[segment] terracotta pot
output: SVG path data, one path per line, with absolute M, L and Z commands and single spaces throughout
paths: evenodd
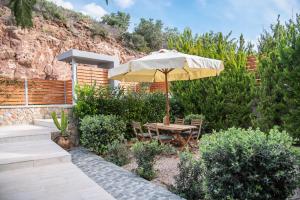
M 57 144 L 63 148 L 63 149 L 68 150 L 71 148 L 71 142 L 69 138 L 70 137 L 59 136 L 57 139 Z

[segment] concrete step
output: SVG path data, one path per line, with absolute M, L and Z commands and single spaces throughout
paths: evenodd
M 34 119 L 34 125 L 46 127 L 53 129 L 54 131 L 58 131 L 58 130 L 55 125 L 53 121 L 53 119 Z M 60 122 L 60 119 L 57 120 Z
M 1 200 L 76 200 L 113 200 L 114 198 L 108 193 L 89 178 L 80 170 L 74 165 L 70 163 L 63 163 L 65 164 L 60 164 L 21 169 L 0 172 L 0 194 Z
M 57 145 L 49 139 L 49 140 L 24 141 L 20 142 L 2 143 L 0 145 L 0 171 L 10 170 L 15 169 L 30 167 L 35 167 L 39 166 L 55 164 L 60 163 L 66 163 L 71 162 L 71 158 L 70 154 Z
M 45 140 L 50 140 L 51 138 L 51 133 L 52 129 L 44 127 L 39 126 L 27 125 L 15 125 L 13 126 L 6 126 L 0 127 L 0 144 L 6 143 L 17 142 L 26 141 Z

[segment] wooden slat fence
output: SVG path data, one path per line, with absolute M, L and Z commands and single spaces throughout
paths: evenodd
M 14 80 L 0 78 L 0 105 L 23 105 L 25 101 L 25 94 L 24 92 L 25 84 L 24 80 Z
M 45 80 L 33 79 L 31 80 L 23 80 L 3 82 L 3 84 L 0 84 L 0 105 L 4 106 L 5 105 L 41 105 L 64 104 L 72 104 L 72 80 L 65 81 L 57 80 Z
M 91 85 L 95 84 L 98 86 L 103 86 L 108 85 L 109 81 L 108 80 L 108 70 L 106 69 L 98 68 L 94 67 L 78 66 L 77 71 L 77 76 L 78 84 L 81 85 L 86 85 L 84 84 Z

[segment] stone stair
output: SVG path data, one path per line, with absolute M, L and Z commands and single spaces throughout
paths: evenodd
M 54 127 L 27 125 L 17 125 L 15 126 L 0 127 L 0 200 L 12 200 L 57 199 L 70 199 L 74 200 L 81 199 L 98 199 L 109 200 L 114 198 L 77 168 L 71 161 L 71 157 L 69 153 L 50 140 L 51 132 Z
M 34 120 L 33 124 L 37 126 L 40 126 L 50 128 L 54 130 L 55 131 L 57 131 L 58 130 L 55 125 L 53 121 L 53 119 L 34 119 Z M 60 122 L 60 119 L 57 120 Z

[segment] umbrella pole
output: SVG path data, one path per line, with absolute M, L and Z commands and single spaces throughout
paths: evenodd
M 170 123 L 170 113 L 169 115 L 170 108 L 169 99 L 168 92 L 169 94 L 168 82 L 168 78 L 167 76 L 169 71 L 167 70 L 166 69 L 163 73 L 165 74 L 165 86 L 166 90 L 165 94 L 166 98 L 166 117 L 164 123 L 167 125 L 171 124 Z

